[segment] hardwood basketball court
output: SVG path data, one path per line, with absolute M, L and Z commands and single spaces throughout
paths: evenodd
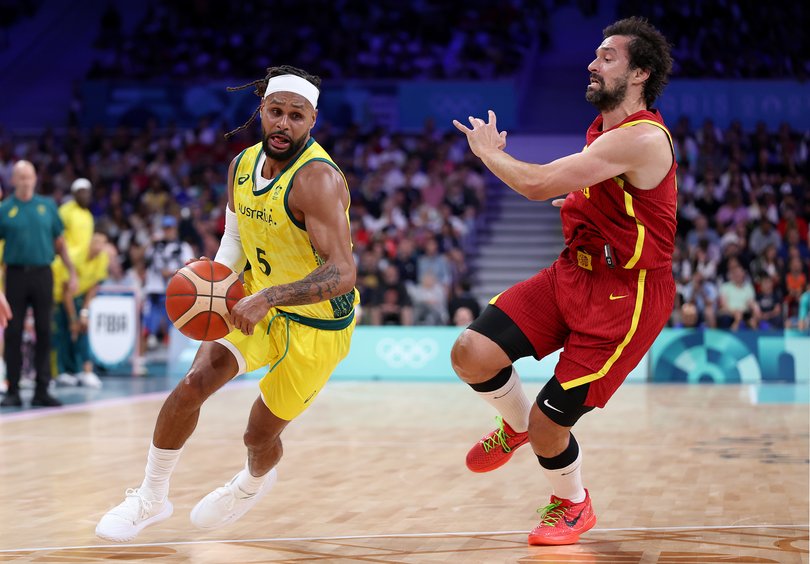
M 241 438 L 250 405 L 257 395 L 256 381 L 230 384 L 209 401 L 172 479 L 171 497 L 176 509 L 170 520 L 142 532 L 135 544 L 114 545 L 94 537 L 95 522 L 141 480 L 154 421 L 165 393 L 80 405 L 49 412 L 30 410 L 0 418 L 0 562 L 84 562 L 117 561 L 229 563 L 248 562 L 578 562 L 583 563 L 808 562 L 808 403 L 757 404 L 752 386 L 624 385 L 605 410 L 597 410 L 580 420 L 576 433 L 584 452 L 584 480 L 592 495 L 598 523 L 577 545 L 566 547 L 528 547 L 525 534 L 538 522 L 535 510 L 547 503 L 549 488 L 529 447 L 519 450 L 508 465 L 489 474 L 475 475 L 464 468 L 464 455 L 473 442 L 490 429 L 495 414 L 462 383 L 332 382 L 309 411 L 288 427 L 277 487 L 255 508 L 231 528 L 205 533 L 192 528 L 187 514 L 201 497 L 230 478 L 245 461 Z M 536 393 L 540 384 L 528 383 L 527 392 Z

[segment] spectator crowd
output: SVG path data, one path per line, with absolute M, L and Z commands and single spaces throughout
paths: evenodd
M 156 76 L 202 79 L 229 76 L 252 76 L 256 69 L 271 66 L 280 61 L 296 61 L 296 65 L 325 78 L 384 79 L 388 78 L 487 79 L 514 75 L 537 36 L 544 3 L 516 0 L 495 4 L 476 0 L 433 2 L 423 0 L 404 2 L 389 0 L 372 3 L 356 0 L 308 0 L 304 5 L 298 0 L 219 2 L 212 0 L 174 2 L 163 0 L 150 3 L 146 14 L 131 33 L 122 32 L 122 16 L 112 3 L 106 10 L 97 44 L 97 56 L 89 78 L 119 78 L 150 79 Z
M 771 329 L 794 328 L 807 331 L 810 326 L 810 252 L 808 248 L 808 224 L 810 220 L 810 199 L 807 193 L 810 176 L 810 135 L 794 131 L 786 124 L 772 132 L 762 123 L 753 132 L 745 132 L 738 122 L 723 131 L 708 120 L 695 131 L 687 118 L 681 118 L 672 130 L 677 154 L 679 195 L 677 248 L 673 257 L 673 271 L 678 287 L 678 297 L 672 320 L 673 325 L 716 327 L 737 330 L 747 328 Z
M 645 16 L 661 30 L 673 46 L 673 76 L 717 78 L 787 78 L 805 80 L 810 76 L 810 36 L 807 32 L 807 23 L 810 19 L 810 6 L 802 2 L 781 3 L 778 10 L 771 4 L 746 0 L 725 0 L 708 2 L 701 0 L 661 0 L 654 2 L 639 0 L 620 0 L 618 7 L 619 18 L 634 15 Z
M 165 287 L 173 272 L 192 256 L 215 256 L 224 225 L 223 211 L 227 200 L 227 168 L 232 157 L 259 137 L 252 132 L 242 132 L 226 141 L 224 126 L 202 121 L 193 131 L 170 127 L 159 130 L 152 124 L 138 131 L 122 127 L 114 131 L 69 129 L 61 136 L 49 130 L 35 137 L 0 135 L 0 186 L 9 187 L 13 163 L 22 158 L 33 162 L 39 174 L 38 192 L 61 202 L 72 198 L 70 187 L 77 177 L 87 177 L 93 186 L 90 207 L 97 230 L 107 235 L 110 258 L 108 284 L 138 287 L 143 297 L 143 342 L 153 348 L 167 337 L 168 321 L 165 315 Z M 449 324 L 459 308 L 461 322 L 478 313 L 478 304 L 471 301 L 467 255 L 473 251 L 486 206 L 484 177 L 479 164 L 466 150 L 462 137 L 438 130 L 428 123 L 422 132 L 407 135 L 378 129 L 364 132 L 354 128 L 337 132 L 325 123 L 313 134 L 344 170 L 350 187 L 354 250 L 359 272 L 357 285 L 362 297 L 361 324 Z
M 388 0 L 371 4 L 357 0 L 308 0 L 305 11 L 298 0 L 278 0 L 271 3 L 252 0 L 231 4 L 209 0 L 174 2 L 161 0 L 149 3 L 146 13 L 131 31 L 124 31 L 123 17 L 114 3 L 108 4 L 101 21 L 90 78 L 150 79 L 156 76 L 201 79 L 229 76 L 252 76 L 256 68 L 265 68 L 279 61 L 297 61 L 298 65 L 327 79 L 379 79 L 402 78 L 451 79 L 493 79 L 513 76 L 522 69 L 528 52 L 548 49 L 554 41 L 553 14 L 562 7 L 575 6 L 586 18 L 598 14 L 600 4 L 594 0 L 513 0 L 495 3 L 478 0 L 462 0 L 397 2 Z M 777 11 L 767 4 L 741 0 L 706 2 L 699 0 L 665 0 L 651 3 L 638 0 L 622 0 L 617 3 L 616 17 L 645 16 L 655 24 L 673 44 L 674 76 L 724 78 L 806 78 L 810 77 L 810 36 L 805 32 L 810 10 L 803 2 L 787 3 Z M 284 30 L 284 37 L 279 40 L 277 30 Z

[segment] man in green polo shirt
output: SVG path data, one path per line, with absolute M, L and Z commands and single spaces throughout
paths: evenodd
M 19 384 L 22 362 L 22 336 L 26 310 L 29 305 L 33 308 L 36 338 L 35 354 L 36 386 L 31 406 L 54 407 L 62 404 L 47 392 L 50 379 L 51 320 L 53 304 L 53 277 L 51 267 L 56 251 L 61 257 L 70 272 L 70 285 L 75 291 L 76 273 L 63 239 L 63 225 L 53 200 L 34 193 L 37 177 L 34 165 L 22 159 L 13 166 L 11 180 L 15 193 L 0 204 L 0 239 L 6 240 L 3 259 L 6 265 L 6 294 L 12 313 L 5 335 L 5 359 L 7 368 L 8 390 L 0 407 L 20 407 L 22 403 L 19 393 Z

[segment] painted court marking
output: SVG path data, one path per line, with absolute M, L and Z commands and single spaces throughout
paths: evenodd
M 6 413 L 0 415 L 0 423 L 39 419 L 46 417 L 61 415 L 68 413 L 73 413 L 89 411 L 97 409 L 142 403 L 167 397 L 173 391 L 169 389 L 164 391 L 152 392 L 121 397 L 109 398 L 68 405 L 56 408 L 30 408 L 20 412 Z M 252 386 L 258 387 L 257 382 L 248 380 L 229 382 L 223 389 L 231 390 Z
M 105 544 L 47 547 L 37 547 L 6 549 L 0 549 L 0 554 L 5 553 L 40 551 L 77 550 L 120 547 L 133 548 L 143 548 L 167 546 L 255 543 L 309 542 L 329 540 L 353 540 L 391 538 L 429 538 L 479 536 L 500 536 L 520 534 L 529 534 L 524 530 L 513 531 L 485 531 L 451 532 L 407 533 L 396 533 L 365 535 L 326 536 L 316 537 L 292 537 L 183 541 L 132 544 L 126 543 L 117 544 L 113 543 Z M 685 531 L 689 530 L 702 531 L 748 529 L 766 528 L 770 529 L 791 528 L 795 529 L 810 528 L 808 524 L 795 525 L 791 524 L 774 525 L 764 524 L 754 525 L 695 526 L 653 527 L 609 528 L 592 529 L 588 532 L 668 531 Z

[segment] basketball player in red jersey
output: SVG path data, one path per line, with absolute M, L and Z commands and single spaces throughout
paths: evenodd
M 502 466 L 518 448 L 529 441 L 554 491 L 549 504 L 540 510 L 542 521 L 529 533 L 529 545 L 560 545 L 573 543 L 596 523 L 590 497 L 581 480 L 582 455 L 571 429 L 580 417 L 596 407 L 603 407 L 648 350 L 671 314 L 676 290 L 670 267 L 676 227 L 676 167 L 671 137 L 659 113 L 650 107 L 663 90 L 672 64 L 669 45 L 663 35 L 644 19 L 628 18 L 609 25 L 588 69 L 591 78 L 585 97 L 601 111 L 587 131 L 585 150 L 542 165 L 518 161 L 505 153 L 506 133 L 497 130 L 495 114 L 490 110 L 488 121 L 470 117 L 471 129 L 454 120 L 454 125 L 466 135 L 472 152 L 509 187 L 533 201 L 568 195 L 552 203 L 560 207 L 566 246 L 553 265 L 495 297 L 483 313 L 460 336 L 452 349 L 452 363 L 457 375 L 500 412 L 500 426 L 477 443 L 467 455 L 467 466 L 474 472 L 486 472 Z M 533 403 L 529 401 L 511 363 L 525 356 L 542 357 L 563 348 L 554 374 Z

